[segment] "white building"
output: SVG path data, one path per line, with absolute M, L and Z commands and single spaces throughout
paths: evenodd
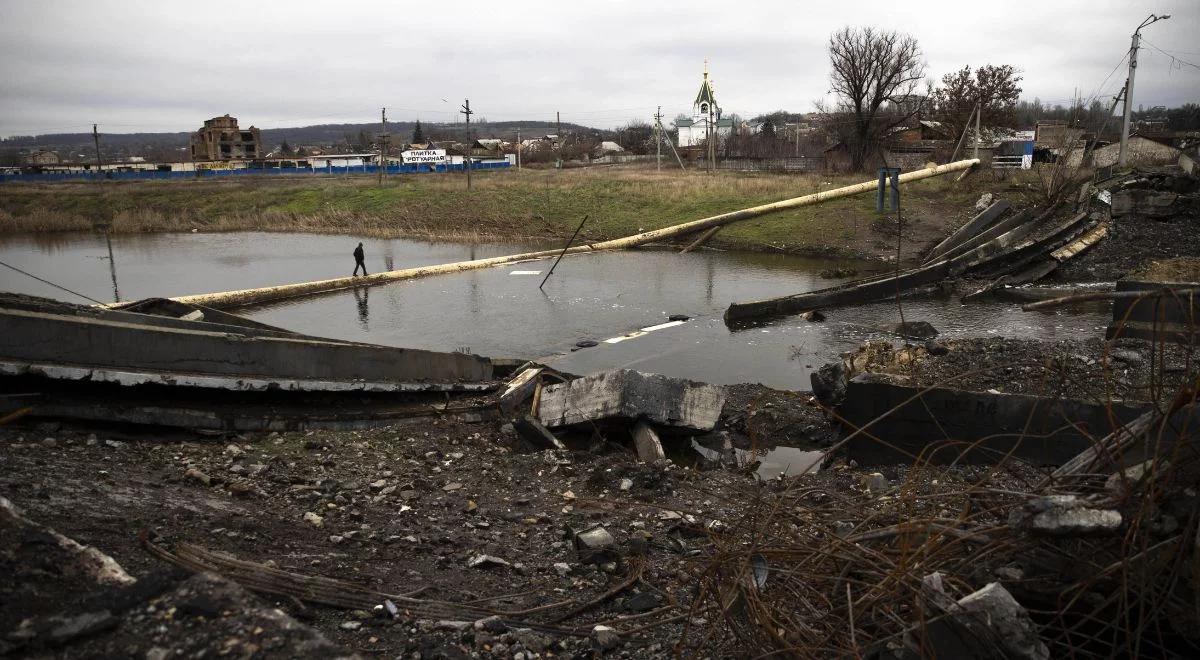
M 729 118 L 722 118 L 722 112 L 716 101 L 705 61 L 702 85 L 694 102 L 692 119 L 677 119 L 675 123 L 678 132 L 677 143 L 680 148 L 697 146 L 703 144 L 710 134 L 710 129 L 715 132 L 717 141 L 727 138 L 733 131 L 733 120 Z

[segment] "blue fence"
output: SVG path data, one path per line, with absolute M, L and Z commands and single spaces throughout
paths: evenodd
M 377 174 L 379 166 L 367 165 L 350 167 L 296 168 L 253 168 L 224 170 L 210 169 L 194 171 L 149 171 L 61 172 L 0 174 L 0 182 L 36 182 L 118 180 L 206 179 L 224 177 L 285 175 L 296 176 L 332 176 L 356 174 Z M 462 164 L 438 164 L 434 165 L 399 165 L 386 167 L 386 175 L 452 172 L 462 172 L 466 167 Z M 471 166 L 473 170 L 485 170 L 506 169 L 512 166 L 507 162 L 477 163 Z

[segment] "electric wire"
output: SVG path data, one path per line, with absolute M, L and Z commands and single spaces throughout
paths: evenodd
M 71 294 L 85 299 L 92 302 L 102 305 L 106 304 L 89 296 L 72 290 L 45 279 L 14 266 L 3 261 L 0 261 L 0 264 L 17 272 L 56 288 Z

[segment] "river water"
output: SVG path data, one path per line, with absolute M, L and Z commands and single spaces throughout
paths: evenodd
M 645 249 L 565 257 L 543 289 L 537 288 L 553 260 L 523 263 L 299 299 L 234 311 L 259 321 L 314 335 L 430 350 L 464 350 L 495 357 L 543 358 L 562 370 L 583 374 L 620 366 L 717 383 L 757 382 L 786 389 L 809 389 L 809 372 L 869 338 L 884 337 L 876 328 L 899 320 L 895 301 L 828 311 L 827 323 L 808 323 L 794 316 L 732 332 L 721 317 L 729 303 L 815 290 L 838 282 L 818 277 L 821 270 L 855 263 L 759 253 L 700 251 L 682 255 L 674 251 Z M 0 260 L 102 302 L 252 288 L 349 275 L 354 265 L 351 253 L 359 239 L 345 236 L 243 232 L 239 233 L 120 235 L 111 238 L 111 252 L 104 236 L 89 233 L 0 237 Z M 953 297 L 926 296 L 903 300 L 905 319 L 930 321 L 947 338 L 996 335 L 1052 339 L 1101 335 L 1109 314 L 1104 305 L 1049 313 L 1025 313 L 1012 302 L 961 303 Z M 470 244 L 420 241 L 363 239 L 370 272 L 502 255 L 552 247 L 544 244 L 512 243 Z M 77 302 L 86 300 L 0 267 L 0 289 Z M 659 328 L 673 313 L 691 317 L 686 323 Z M 582 340 L 598 341 L 598 346 L 572 350 Z

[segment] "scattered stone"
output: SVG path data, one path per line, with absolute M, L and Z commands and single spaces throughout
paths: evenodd
M 619 484 L 619 490 L 624 491 L 628 491 L 632 488 L 633 484 L 633 480 L 626 478 L 622 478 Z
M 190 468 L 184 472 L 184 478 L 201 483 L 205 486 L 211 486 L 211 478 L 205 473 L 195 468 Z
M 480 630 L 492 633 L 502 633 L 507 631 L 508 627 L 501 618 L 500 616 L 495 615 L 474 621 L 473 626 L 475 630 Z
M 826 315 L 818 310 L 809 310 L 811 311 L 805 312 L 800 315 L 802 319 L 808 322 L 824 322 L 826 319 Z
M 612 535 L 602 526 L 596 526 L 587 530 L 576 533 L 574 537 L 575 548 L 580 561 L 586 563 L 598 563 L 610 560 L 615 553 L 616 541 Z
M 472 623 L 467 621 L 449 620 L 440 620 L 434 624 L 434 628 L 438 630 L 445 630 L 457 632 L 462 632 L 472 628 Z
M 463 484 L 459 482 L 452 482 L 445 485 L 442 490 L 446 492 L 451 492 L 459 490 L 463 487 Z
M 351 631 L 357 631 L 362 628 L 362 623 L 359 621 L 346 621 L 341 623 L 339 627 L 344 630 Z
M 241 457 L 245 453 L 242 448 L 235 444 L 230 444 L 225 447 L 224 452 L 225 455 L 235 458 Z
M 475 568 L 486 569 L 500 567 L 508 567 L 512 565 L 509 562 L 503 559 L 494 556 L 483 554 L 472 557 L 466 565 L 470 568 Z
M 1050 656 L 1048 649 L 1041 640 L 1028 613 L 999 582 L 993 582 L 981 589 L 959 600 L 957 605 L 996 632 L 996 636 L 1006 652 L 1005 657 L 1032 660 L 1047 660 Z
M 873 495 L 878 495 L 887 491 L 891 484 L 884 475 L 878 472 L 874 472 L 864 477 L 863 482 L 864 488 Z
M 557 574 L 564 577 L 570 573 L 572 569 L 570 565 L 564 562 L 558 562 L 553 564 L 553 568 Z
M 579 348 L 588 348 L 597 346 L 598 342 L 594 340 L 581 340 L 576 342 L 575 346 Z
M 995 195 L 989 192 L 984 192 L 975 204 L 975 210 L 978 212 L 983 212 L 994 203 Z
M 673 314 L 668 316 L 668 321 L 674 322 L 681 321 L 686 321 L 690 320 L 690 316 L 683 314 Z
M 809 375 L 813 393 L 819 402 L 828 407 L 834 407 L 840 404 L 845 398 L 849 375 L 849 370 L 844 361 L 840 360 L 824 365 Z
M 931 339 L 925 342 L 925 348 L 927 353 L 932 356 L 942 356 L 949 353 L 948 347 L 944 344 L 935 340 Z
M 52 437 L 46 437 L 42 439 L 41 444 L 43 447 L 52 448 L 57 447 L 57 440 Z
M 317 514 L 311 511 L 306 513 L 302 516 L 304 521 L 314 526 L 319 528 L 323 526 L 323 518 Z
M 627 599 L 624 605 L 626 610 L 637 613 L 650 611 L 659 607 L 660 603 L 658 597 L 652 593 L 644 591 L 638 593 Z
M 617 648 L 621 645 L 621 640 L 617 631 L 610 627 L 602 625 L 597 625 L 592 629 L 591 638 L 594 645 L 601 651 L 611 651 Z

